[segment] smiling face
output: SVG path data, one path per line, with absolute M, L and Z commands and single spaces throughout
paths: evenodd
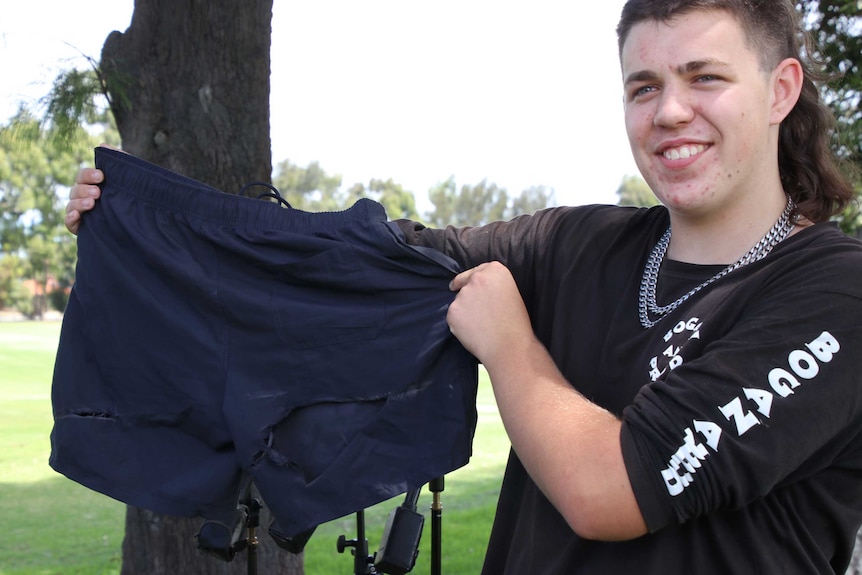
M 774 75 L 762 69 L 758 55 L 748 46 L 743 29 L 731 14 L 721 10 L 688 12 L 667 22 L 647 21 L 633 26 L 624 46 L 621 56 L 625 93 L 626 130 L 637 165 L 654 192 L 676 217 L 716 217 L 726 220 L 766 203 L 772 206 L 783 197 L 778 171 L 777 144 L 779 117 L 775 114 L 773 93 Z

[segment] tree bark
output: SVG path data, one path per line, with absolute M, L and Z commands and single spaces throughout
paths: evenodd
M 210 185 L 225 192 L 235 193 L 252 181 L 270 182 L 272 168 L 269 115 L 272 0 L 136 0 L 131 25 L 124 33 L 112 32 L 103 45 L 100 68 L 125 151 L 134 155 Z M 189 575 L 248 573 L 245 552 L 228 563 L 197 550 L 195 536 L 203 520 L 163 516 L 128 506 L 121 575 L 147 575 L 169 573 Z M 270 518 L 265 509 L 261 517 L 257 563 L 261 573 L 302 575 L 302 557 L 280 550 L 266 533 Z
M 136 0 L 131 25 L 125 33 L 114 32 L 106 38 L 101 57 L 101 68 L 124 147 L 130 153 L 233 194 L 251 180 L 270 182 L 272 169 L 269 115 L 272 0 Z

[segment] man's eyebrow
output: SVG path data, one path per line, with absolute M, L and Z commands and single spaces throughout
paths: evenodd
M 721 60 L 708 58 L 709 59 L 696 60 L 688 62 L 677 67 L 676 70 L 677 74 L 683 75 L 698 71 L 710 66 L 727 68 L 731 66 Z M 650 70 L 640 70 L 632 73 L 626 77 L 624 84 L 627 85 L 631 83 L 648 82 L 653 82 L 659 79 L 658 73 Z
M 678 67 L 677 72 L 681 74 L 695 72 L 707 67 L 722 67 L 727 68 L 731 66 L 721 60 L 709 58 L 707 59 L 692 61 Z
M 631 83 L 650 82 L 658 80 L 658 74 L 649 70 L 643 70 L 629 74 L 625 79 L 624 84 L 627 85 Z

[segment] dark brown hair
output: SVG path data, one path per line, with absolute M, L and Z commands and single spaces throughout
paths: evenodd
M 841 212 L 854 198 L 854 189 L 839 167 L 837 158 L 830 144 L 835 126 L 834 115 L 822 100 L 816 83 L 827 79 L 821 65 L 810 58 L 813 44 L 810 35 L 803 29 L 800 14 L 790 0 L 628 0 L 624 6 L 617 30 L 620 56 L 631 29 L 636 25 L 646 21 L 667 22 L 680 15 L 697 10 L 723 10 L 733 15 L 742 26 L 750 47 L 758 54 L 763 69 L 770 72 L 785 58 L 796 58 L 804 69 L 804 81 L 799 101 L 780 126 L 778 159 L 781 180 L 785 190 L 797 204 L 797 213 L 814 222 L 822 222 Z

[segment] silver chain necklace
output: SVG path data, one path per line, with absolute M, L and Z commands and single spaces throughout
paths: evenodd
M 659 271 L 669 245 L 671 234 L 671 227 L 669 226 L 652 251 L 644 270 L 640 286 L 639 299 L 639 316 L 641 324 L 645 329 L 650 328 L 696 293 L 737 269 L 763 258 L 778 244 L 786 238 L 795 226 L 795 218 L 790 217 L 796 205 L 788 195 L 786 207 L 772 228 L 744 255 L 738 260 L 666 306 L 658 306 L 656 299 L 656 293 Z M 649 315 L 659 316 L 654 321 Z

